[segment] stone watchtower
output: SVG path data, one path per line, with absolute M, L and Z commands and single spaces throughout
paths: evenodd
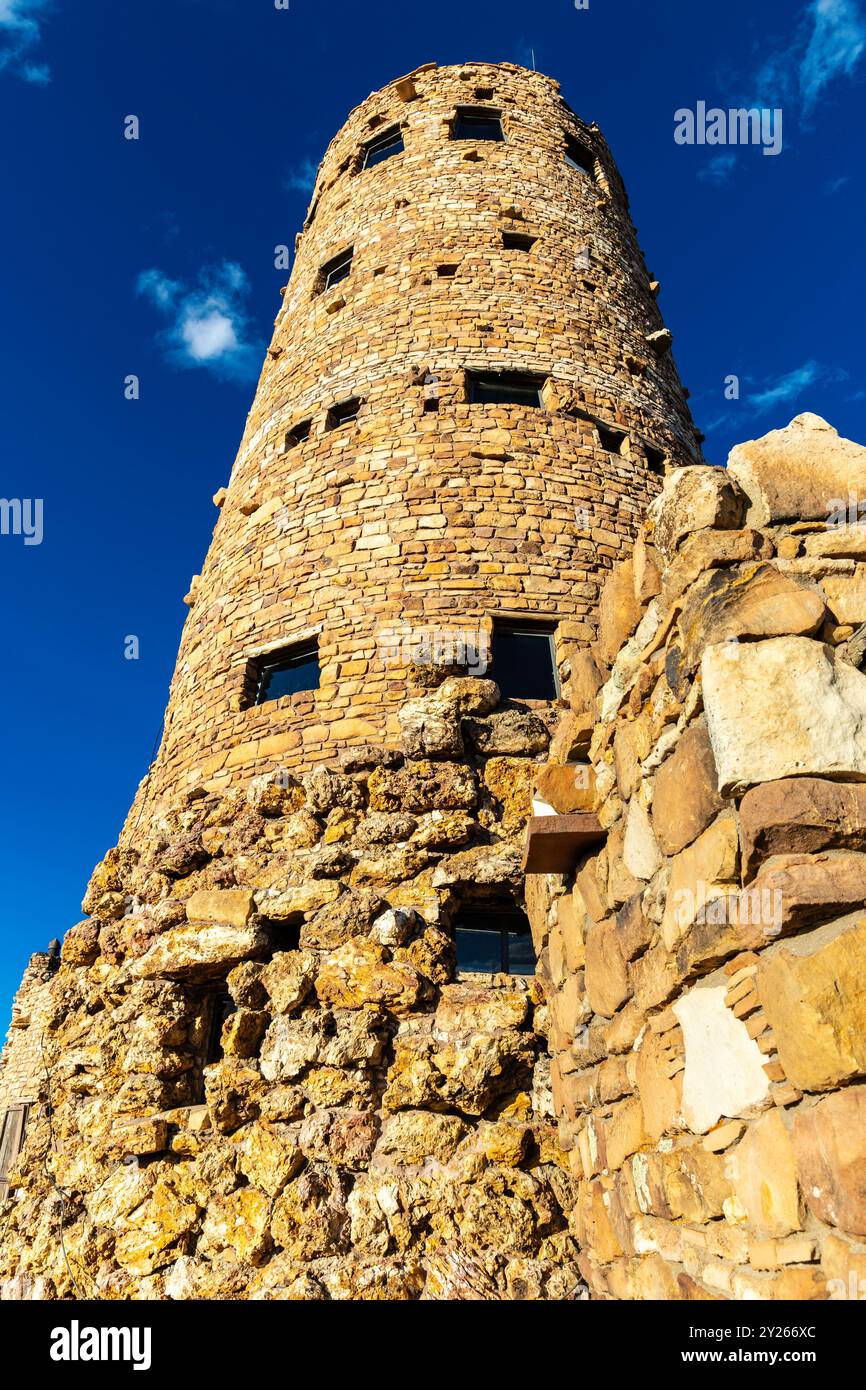
M 629 542 L 667 467 L 696 461 L 696 436 L 628 209 L 624 187 L 600 130 L 576 117 L 550 77 L 513 66 L 475 63 L 442 69 L 431 64 L 369 96 L 351 115 L 325 154 L 229 486 L 215 495 L 221 513 L 202 573 L 193 580 L 163 741 L 147 799 L 201 783 L 218 790 L 274 765 L 307 768 L 335 749 L 394 733 L 394 711 L 406 694 L 406 669 L 421 650 L 494 643 L 492 674 L 515 697 L 554 692 L 543 666 L 551 645 L 502 647 L 498 670 L 495 651 L 498 620 L 554 636 L 561 674 L 566 643 L 591 639 L 600 578 Z M 503 668 L 516 659 L 526 674 L 523 689 Z
M 366 99 L 327 149 L 256 395 L 203 571 L 194 581 L 160 750 L 115 847 L 96 869 L 59 961 L 33 958 L 0 1068 L 5 1243 L 0 1251 L 0 1291 L 10 1297 L 571 1298 L 580 1285 L 573 1217 L 577 1190 L 555 1121 L 544 999 L 523 904 L 522 841 L 534 798 L 564 811 L 593 809 L 586 689 L 602 678 L 590 655 L 602 576 L 626 552 L 667 468 L 697 462 L 697 441 L 616 169 L 599 130 L 578 120 L 548 77 L 508 65 L 426 66 Z M 567 731 L 550 738 L 561 696 L 571 701 Z

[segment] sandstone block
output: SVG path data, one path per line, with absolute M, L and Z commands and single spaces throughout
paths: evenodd
M 194 892 L 187 900 L 186 908 L 189 921 L 222 924 L 229 926 L 242 927 L 247 923 L 254 910 L 254 901 L 252 892 L 246 889 L 204 889 Z
M 778 1110 L 772 1110 L 748 1127 L 744 1136 L 737 1146 L 724 1156 L 725 1168 L 733 1186 L 736 1206 L 756 1235 L 775 1238 L 787 1236 L 802 1229 L 794 1152 L 783 1120 Z
M 805 413 L 794 418 L 786 428 L 772 431 L 759 439 L 740 444 L 730 452 L 726 471 L 745 491 L 749 499 L 748 524 L 759 527 L 787 519 L 806 520 L 826 520 L 834 510 L 846 507 L 849 494 L 861 495 L 866 473 L 866 448 L 841 437 L 835 429 L 817 415 Z
M 682 1111 L 686 1124 L 695 1133 L 705 1134 L 723 1118 L 731 1118 L 763 1103 L 769 1092 L 769 1082 L 763 1068 L 764 1056 L 744 1025 L 725 1005 L 726 983 L 714 976 L 689 990 L 673 1004 L 673 1011 L 681 1025 L 685 1048 L 685 1067 L 682 1092 Z
M 753 643 L 725 643 L 707 648 L 701 662 L 703 695 L 708 728 L 719 776 L 720 791 L 724 796 L 735 789 L 794 775 L 813 774 L 866 779 L 866 674 L 835 660 L 827 648 L 805 637 L 780 637 Z
M 748 880 L 762 861 L 769 856 L 793 852 L 808 853 L 832 847 L 863 851 L 866 847 L 866 785 L 859 783 L 839 783 L 811 777 L 791 777 L 750 788 L 739 806 L 744 876 Z
M 652 826 L 660 846 L 665 855 L 675 855 L 696 839 L 720 811 L 724 803 L 718 791 L 718 777 L 708 732 L 704 724 L 698 723 L 684 730 L 672 754 L 659 768 L 654 784 L 652 810 Z
M 802 1090 L 826 1090 L 866 1073 L 866 994 L 862 988 L 866 973 L 866 923 L 862 919 L 855 923 L 829 924 L 760 956 L 756 985 L 773 1032 L 780 1060 L 790 1081 Z
M 866 1237 L 866 1086 L 853 1086 L 821 1099 L 813 1108 L 798 1107 L 794 1113 L 793 1142 L 799 1179 L 808 1207 L 818 1219 L 857 1237 Z
M 159 936 L 145 953 L 130 965 L 130 972 L 138 978 L 203 979 L 226 972 L 240 962 L 266 953 L 272 942 L 271 934 L 262 927 L 248 925 L 238 926 L 196 923 L 173 928 Z
M 597 644 L 598 657 L 603 664 L 610 666 L 623 644 L 634 632 L 640 621 L 642 609 L 635 595 L 634 569 L 632 560 L 628 559 L 615 566 L 611 571 L 603 587 L 599 604 L 598 616 L 599 624 Z
M 748 500 L 737 482 L 723 469 L 704 466 L 675 468 L 666 478 L 661 492 L 651 505 L 649 514 L 654 524 L 653 541 L 665 559 L 670 561 L 683 539 L 691 533 L 707 529 L 736 530 L 744 524 Z

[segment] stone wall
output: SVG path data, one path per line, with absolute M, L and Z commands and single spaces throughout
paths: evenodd
M 0 1204 L 0 1288 L 5 1298 L 574 1298 L 583 1290 L 569 1218 L 576 1193 L 552 1119 L 543 993 L 533 977 L 457 976 L 451 926 L 461 907 L 521 900 L 521 840 L 536 773 L 550 741 L 545 721 L 519 706 L 502 705 L 492 681 L 451 677 L 412 700 L 401 713 L 401 749 L 359 748 L 300 780 L 278 768 L 222 798 L 201 788 L 182 796 L 97 866 L 83 905 L 89 916 L 65 935 L 60 970 L 40 989 L 40 1010 L 18 1016 L 4 1079 L 26 1054 L 42 1062 L 25 1084 L 33 1105 L 7 1203 Z M 217 986 L 226 984 L 235 1007 L 219 1028 Z M 215 1035 L 223 1055 L 208 1062 Z
M 601 575 L 630 546 L 637 523 L 659 487 L 663 465 L 689 464 L 699 455 L 685 397 L 618 173 L 600 131 L 574 115 L 549 77 L 511 65 L 474 63 L 438 69 L 433 63 L 373 94 L 354 110 L 327 150 L 228 487 L 216 493 L 219 517 L 207 559 L 192 583 L 161 750 L 147 788 L 148 815 L 162 796 L 202 783 L 221 793 L 275 764 L 307 770 L 344 746 L 397 738 L 396 712 L 408 696 L 405 627 L 457 634 L 489 629 L 494 614 L 542 617 L 558 625 L 561 644 L 592 638 Z M 266 652 L 312 636 L 319 638 L 320 688 L 257 705 L 248 702 L 249 662 Z M 543 407 L 471 403 L 467 391 L 467 371 L 530 372 L 544 382 Z M 501 111 L 505 140 L 476 142 L 448 138 L 459 105 L 480 105 Z M 365 142 L 396 124 L 402 132 L 404 151 L 370 168 L 361 168 Z M 352 247 L 350 276 L 323 291 L 320 267 Z M 331 429 L 328 410 L 351 397 L 362 401 L 356 420 Z M 577 139 L 593 165 L 588 174 L 565 163 L 566 139 Z M 615 450 L 599 435 L 599 421 L 622 432 Z M 503 244 L 508 232 L 530 237 L 528 250 Z M 307 421 L 310 433 L 293 445 L 287 434 Z
M 866 494 L 866 449 L 844 440 L 816 416 L 800 416 L 787 428 L 733 450 L 727 470 L 702 468 L 671 474 L 630 559 L 615 570 L 604 592 L 600 638 L 582 665 L 543 780 L 551 812 L 573 811 L 576 765 L 589 750 L 604 842 L 567 873 L 531 876 L 526 895 L 549 996 L 554 1101 L 560 1134 L 578 1190 L 574 1227 L 581 1246 L 580 1267 L 595 1298 L 863 1298 L 866 1294 L 866 699 L 866 531 L 854 503 Z

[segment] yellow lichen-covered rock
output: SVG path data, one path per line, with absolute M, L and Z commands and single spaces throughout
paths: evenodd
M 430 992 L 430 985 L 417 969 L 407 963 L 393 960 L 386 948 L 366 939 L 354 939 L 326 958 L 315 981 L 316 992 L 321 1002 L 337 1008 L 358 1009 L 370 1004 L 382 1004 L 399 1014 L 411 1009 Z

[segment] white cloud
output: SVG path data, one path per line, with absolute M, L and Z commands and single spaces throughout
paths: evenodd
M 851 77 L 866 47 L 866 20 L 854 0 L 813 0 L 810 11 L 813 28 L 799 68 L 800 87 L 807 112 L 813 107 L 823 89 L 839 76 Z
M 737 163 L 737 157 L 735 151 L 729 151 L 712 156 L 700 169 L 697 176 L 699 180 L 719 185 L 726 184 L 729 180 Z
M 740 401 L 731 405 L 729 411 L 719 414 L 703 427 L 707 436 L 724 427 L 730 428 L 737 419 L 767 415 L 775 409 L 792 403 L 810 387 L 818 385 L 824 386 L 846 382 L 849 374 L 842 368 L 823 364 L 811 359 L 785 373 L 765 377 L 749 386 L 751 379 L 742 375 L 741 382 L 746 389 Z
M 318 172 L 318 165 L 310 158 L 305 158 L 290 170 L 284 180 L 284 186 L 288 191 L 304 193 L 308 195 L 312 195 Z
M 224 379 L 247 381 L 257 376 L 262 350 L 250 336 L 250 327 L 245 305 L 249 290 L 246 274 L 237 263 L 225 261 L 202 270 L 194 286 L 172 279 L 156 267 L 143 271 L 137 281 L 137 292 L 148 299 L 169 322 L 158 338 L 171 361 L 182 367 L 205 367 Z
M 42 19 L 53 5 L 53 0 L 0 0 L 0 70 L 7 68 L 29 82 L 42 86 L 51 80 L 50 70 L 46 64 L 33 62 L 30 57 L 31 50 L 39 43 L 42 35 Z

